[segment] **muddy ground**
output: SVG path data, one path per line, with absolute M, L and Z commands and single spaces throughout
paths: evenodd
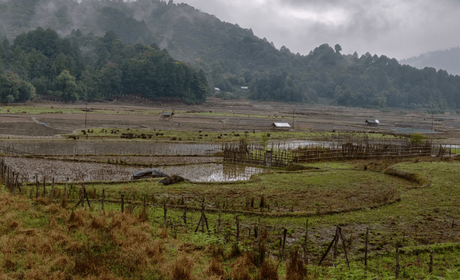
M 103 110 L 110 113 L 90 113 L 86 115 L 86 128 L 110 127 L 167 130 L 207 131 L 220 132 L 243 131 L 270 131 L 272 122 L 288 122 L 295 131 L 373 131 L 407 133 L 420 132 L 430 134 L 450 142 L 455 142 L 460 136 L 460 116 L 455 114 L 432 115 L 422 111 L 404 111 L 400 109 L 386 110 L 354 108 L 315 105 L 293 104 L 274 102 L 258 102 L 244 99 L 238 100 L 223 100 L 211 97 L 205 104 L 197 105 L 187 105 L 179 102 L 171 103 L 151 102 L 147 104 L 123 103 L 124 102 L 88 103 L 88 110 Z M 2 113 L 0 117 L 0 138 L 20 137 L 50 138 L 65 133 L 71 133 L 85 127 L 85 113 L 30 114 L 20 113 L 16 114 Z M 68 104 L 62 103 L 31 103 L 26 106 L 50 108 L 62 108 L 85 109 L 85 103 Z M 377 119 L 381 121 L 379 127 L 370 127 L 364 124 L 366 119 Z M 173 118 L 167 121 L 161 120 L 159 112 L 170 112 L 175 111 Z M 156 114 L 145 114 L 145 110 L 156 111 Z

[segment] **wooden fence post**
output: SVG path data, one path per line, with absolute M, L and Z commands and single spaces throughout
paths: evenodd
M 342 240 L 342 244 L 345 256 L 347 263 L 348 268 L 350 269 L 349 261 L 348 257 L 345 243 L 345 239 L 343 238 L 342 231 L 341 227 L 338 227 L 341 240 Z M 338 239 L 337 240 L 338 242 Z
M 287 230 L 285 227 L 283 231 L 283 236 L 282 251 L 281 255 L 282 259 L 283 261 L 284 259 L 285 248 L 286 240 Z
M 434 257 L 434 252 L 435 251 L 431 250 L 430 255 L 429 271 L 430 275 L 433 271 L 433 267 Z
M 82 185 L 81 191 L 81 195 L 80 199 L 81 207 L 84 208 L 84 197 L 85 195 L 84 190 Z
M 365 269 L 367 270 L 368 265 L 367 261 L 368 255 L 368 240 L 369 228 L 367 228 L 366 231 L 365 247 Z
M 258 221 L 257 236 L 257 241 L 258 247 L 260 250 L 261 242 L 261 219 L 259 216 Z
M 239 217 L 240 216 L 236 215 L 236 232 L 237 230 L 236 235 L 236 241 L 239 242 L 240 230 Z
M 309 222 L 307 218 L 306 223 L 306 230 L 304 244 L 303 248 L 304 250 L 304 264 L 308 264 L 307 253 L 307 249 L 308 233 L 308 222 Z
M 52 179 L 52 183 L 50 193 L 50 199 L 52 202 L 53 198 L 54 184 L 54 176 Z
M 10 188 L 10 192 L 14 193 L 13 194 L 14 196 L 15 192 L 15 186 L 14 182 L 15 178 L 15 172 L 12 172 L 12 180 Z
M 396 257 L 395 274 L 395 278 L 398 279 L 399 277 L 399 272 L 400 268 L 399 261 L 399 247 L 397 243 L 396 246 Z
M 335 233 L 336 239 L 334 243 L 333 257 L 334 263 L 336 259 L 338 254 L 338 249 L 339 233 L 339 227 L 336 227 L 336 235 Z
M 166 198 L 164 198 L 163 202 L 164 218 L 164 228 L 167 228 L 167 211 L 166 202 Z
M 206 229 L 209 235 L 209 230 L 208 221 L 206 216 L 204 212 L 203 213 L 204 221 L 206 225 Z
M 66 199 L 67 197 L 67 184 L 66 182 L 64 189 L 63 199 Z
M 336 240 L 336 235 L 334 235 L 333 239 L 329 245 L 326 251 L 323 255 L 322 258 L 321 258 L 319 263 L 318 266 L 320 266 L 322 262 L 323 262 L 333 245 Z M 336 233 L 337 235 L 337 231 L 336 229 Z
M 102 192 L 101 207 L 101 211 L 104 211 L 104 206 L 105 194 L 105 190 L 104 188 Z
M 121 212 L 124 213 L 124 195 L 125 194 L 121 193 Z
M 183 218 L 184 222 L 184 231 L 187 232 L 187 210 L 188 209 L 184 208 Z
M 202 221 L 203 217 L 201 214 L 200 219 L 195 229 L 194 233 L 196 234 Z
M 36 174 L 36 199 L 38 199 L 39 195 L 39 187 L 38 174 Z
M 219 206 L 219 214 L 218 218 L 217 233 L 220 234 L 221 232 L 221 209 Z

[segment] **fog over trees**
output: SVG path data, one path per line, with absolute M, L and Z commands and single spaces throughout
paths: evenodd
M 432 52 L 425 53 L 420 55 L 419 56 L 401 60 L 400 63 L 409 65 L 417 68 L 422 69 L 426 67 L 432 67 L 438 70 L 445 70 L 450 73 L 456 75 L 460 75 L 460 47 L 457 47 L 446 50 L 440 50 Z
M 417 69 L 407 65 L 401 65 L 396 59 L 369 54 L 341 54 L 342 46 L 320 45 L 305 56 L 293 53 L 285 45 L 278 50 L 268 39 L 257 37 L 251 30 L 223 22 L 214 16 L 202 12 L 186 4 L 175 4 L 171 1 L 143 0 L 129 2 L 85 0 L 80 2 L 69 0 L 20 0 L 10 1 L 0 0 L 0 36 L 3 40 L 0 49 L 0 99 L 5 102 L 19 101 L 39 95 L 54 95 L 68 101 L 108 98 L 121 94 L 138 94 L 151 99 L 170 97 L 183 99 L 189 102 L 203 102 L 216 88 L 220 89 L 218 96 L 225 98 L 236 98 L 243 95 L 256 100 L 272 100 L 294 102 L 323 103 L 347 106 L 372 107 L 426 108 L 430 110 L 458 109 L 460 105 L 460 77 L 432 68 Z M 246 92 L 240 87 L 249 87 Z

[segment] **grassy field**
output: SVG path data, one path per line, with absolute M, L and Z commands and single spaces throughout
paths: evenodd
M 29 197 L 35 195 L 35 186 L 24 196 L 12 196 L 3 192 L 0 197 L 2 204 L 0 228 L 3 235 L 0 256 L 1 273 L 13 278 L 31 276 L 32 271 L 44 273 L 42 279 L 67 273 L 83 279 L 90 276 L 101 277 L 103 271 L 113 279 L 138 279 L 143 276 L 149 279 L 226 279 L 263 279 L 262 274 L 277 271 L 278 276 L 269 279 L 302 279 L 307 271 L 309 279 L 392 279 L 395 275 L 395 247 L 399 246 L 399 278 L 410 279 L 455 279 L 459 277 L 460 259 L 459 255 L 460 191 L 458 180 L 460 162 L 455 160 L 441 161 L 429 158 L 403 161 L 365 161 L 316 163 L 305 165 L 317 169 L 292 172 L 274 172 L 255 176 L 249 182 L 203 184 L 184 182 L 176 185 L 164 186 L 158 183 L 159 179 L 122 184 L 87 184 L 92 210 L 72 210 L 77 201 L 70 201 L 64 209 L 41 197 L 36 204 Z M 341 225 L 351 268 L 347 268 L 342 247 L 338 248 L 339 257 L 334 262 L 329 255 L 322 266 L 316 265 L 332 239 L 337 225 Z M 309 265 L 301 269 L 293 264 L 295 249 L 304 243 L 305 224 L 308 218 L 307 254 Z M 384 174 L 387 167 L 426 178 L 429 184 L 425 185 Z M 204 202 L 211 234 L 193 234 L 201 215 L 199 210 Z M 254 229 L 257 225 L 261 217 L 262 238 L 267 258 L 265 262 L 259 259 L 263 250 L 255 245 Z M 370 229 L 368 270 L 364 268 L 363 262 L 366 227 Z M 280 240 L 287 229 L 286 254 L 287 262 L 280 262 Z M 106 192 L 105 214 L 101 214 L 99 201 L 102 189 Z M 168 232 L 160 229 L 164 224 L 163 202 L 167 202 Z M 79 197 L 80 186 L 67 187 L 71 199 Z M 96 267 L 86 263 L 79 267 L 83 255 L 101 264 Z M 236 218 L 239 214 L 240 240 L 235 248 Z M 63 193 L 63 186 L 54 186 L 56 204 Z M 122 192 L 125 200 L 125 214 L 119 214 L 121 206 L 119 202 Z M 183 207 L 187 207 L 187 232 L 184 231 Z M 177 264 L 188 264 L 189 270 L 178 272 Z M 432 272 L 428 271 L 431 250 L 434 257 Z M 43 245 L 53 239 L 64 240 L 54 245 Z M 74 215 L 81 216 L 82 222 L 76 224 Z M 126 261 L 132 253 L 136 263 Z M 145 198 L 148 207 L 143 210 L 142 203 Z M 215 208 L 221 208 L 220 223 L 218 212 Z M 62 260 L 58 265 L 52 258 Z M 39 254 L 44 254 L 42 260 L 37 259 Z M 150 223 L 141 223 L 146 217 Z M 133 248 L 142 248 L 136 254 Z M 127 223 L 130 227 L 116 225 Z M 31 240 L 25 246 L 23 240 Z M 219 223 L 221 234 L 217 234 Z M 189 273 L 186 277 L 179 273 Z M 140 238 L 146 234 L 151 237 Z
M 29 114 L 33 115 L 46 114 L 82 114 L 86 113 L 91 114 L 130 115 L 160 115 L 161 111 L 150 110 L 146 109 L 142 110 L 126 110 L 104 109 L 97 109 L 91 108 L 91 104 L 86 110 L 86 105 L 82 104 L 79 108 L 65 108 L 50 106 L 45 107 L 41 106 L 33 107 L 35 106 L 2 106 L 2 109 L 0 110 L 0 114 Z
M 233 142 L 237 142 L 243 139 L 249 143 L 264 143 L 264 142 L 277 144 L 292 140 L 309 140 L 324 141 L 341 137 L 358 138 L 363 138 L 365 134 L 361 133 L 344 133 L 322 132 L 301 131 L 277 132 L 244 131 L 224 132 L 210 132 L 179 130 L 153 130 L 146 128 L 135 129 L 129 128 L 105 127 L 107 128 L 94 128 L 90 130 L 79 130 L 72 134 L 65 135 L 66 138 L 78 136 L 82 139 L 119 139 L 121 135 L 130 133 L 136 135 L 146 134 L 153 136 L 147 140 L 166 142 L 178 141 L 189 142 L 218 143 Z M 368 135 L 369 139 L 378 140 L 397 140 L 402 138 L 389 134 L 373 133 Z M 139 137 L 132 140 L 142 140 Z

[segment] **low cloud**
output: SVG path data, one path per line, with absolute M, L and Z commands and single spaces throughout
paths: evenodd
M 417 55 L 425 52 L 455 47 L 460 45 L 460 41 L 457 35 L 460 31 L 460 2 L 453 0 L 421 0 L 417 1 L 405 0 L 368 0 L 364 1 L 348 0 L 308 0 L 260 0 L 248 1 L 236 0 L 232 1 L 222 0 L 182 0 L 182 1 L 203 11 L 215 15 L 220 19 L 227 22 L 236 23 L 245 28 L 251 28 L 257 37 L 265 37 L 279 48 L 284 45 L 292 51 L 307 54 L 316 47 L 324 43 L 332 45 L 339 43 L 343 49 L 343 53 L 352 53 L 356 51 L 360 54 L 367 52 L 379 55 L 383 54 L 400 59 Z

